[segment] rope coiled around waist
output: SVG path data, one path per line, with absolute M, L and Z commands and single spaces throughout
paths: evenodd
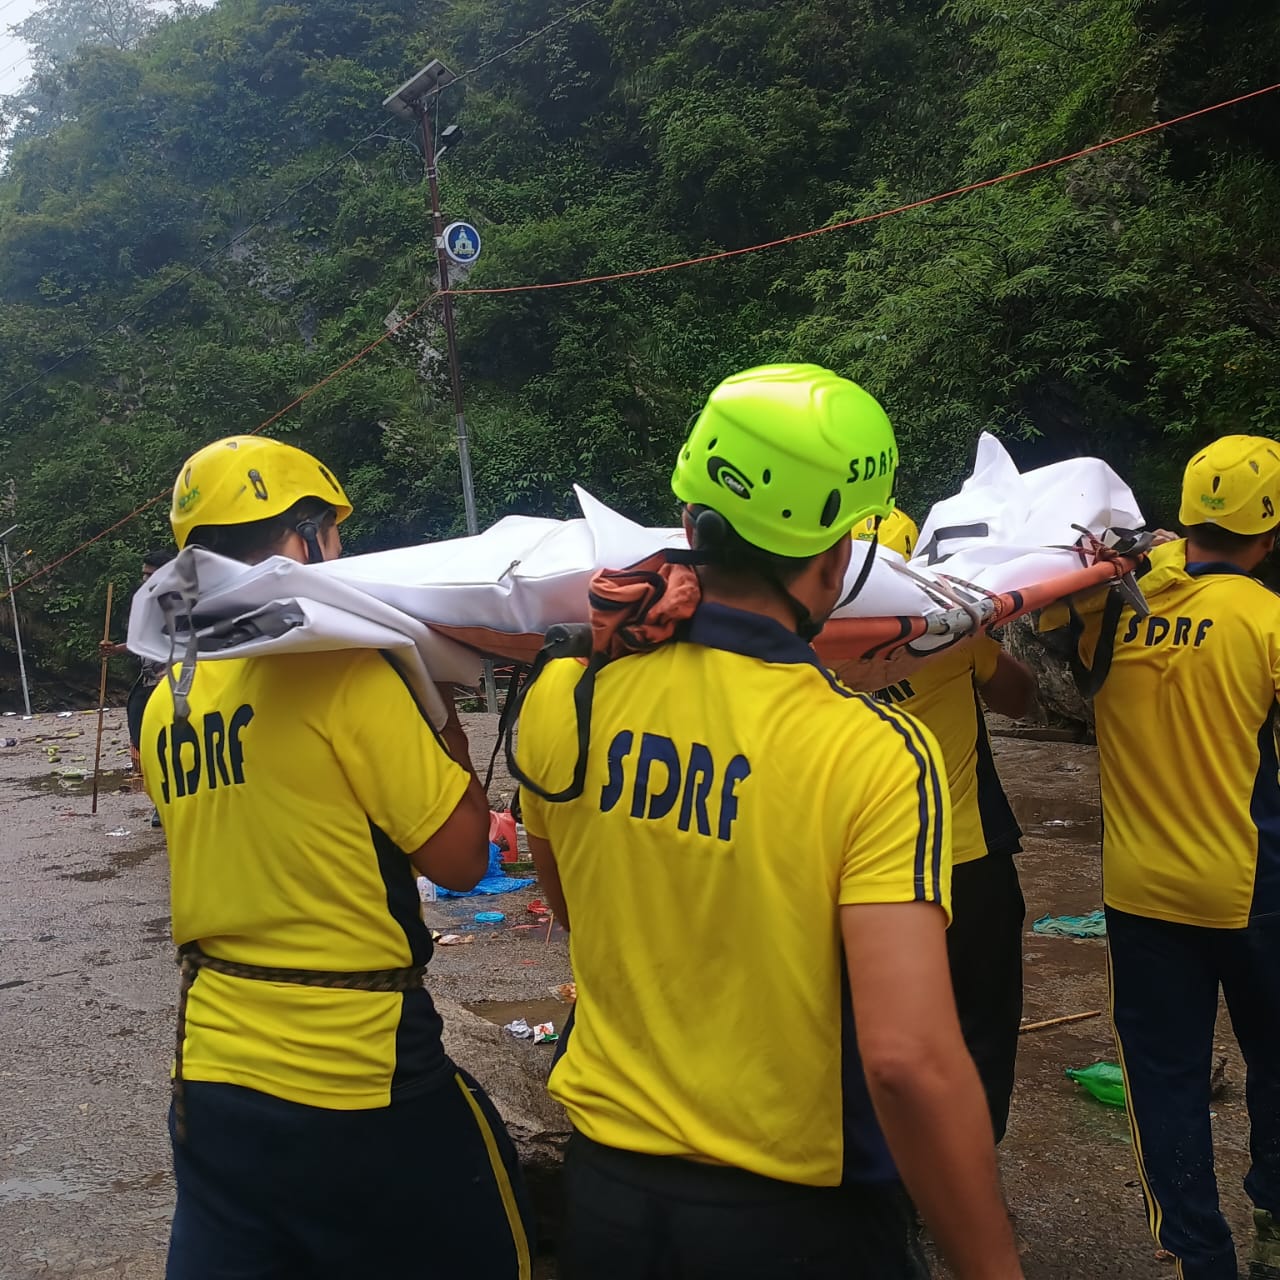
M 186 1139 L 186 1120 L 183 1064 L 189 994 L 200 969 L 206 969 L 234 978 L 307 987 L 387 993 L 406 992 L 421 989 L 426 972 L 426 965 L 389 969 L 353 971 L 329 971 L 246 964 L 208 955 L 195 943 L 186 943 L 177 949 L 180 978 L 174 1072 L 172 1088 L 176 1137 L 180 1142 Z

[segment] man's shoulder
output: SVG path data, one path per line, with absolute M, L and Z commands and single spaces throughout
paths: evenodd
M 528 716 L 536 718 L 547 703 L 547 699 L 564 699 L 572 697 L 572 691 L 586 671 L 586 665 L 575 658 L 561 658 L 550 661 L 537 672 L 525 690 L 521 710 L 521 718 Z
M 311 652 L 266 654 L 241 660 L 240 679 L 287 688 L 295 686 L 305 688 L 312 697 L 319 699 L 336 692 L 349 680 L 401 679 L 391 653 L 372 648 L 356 647 L 343 649 Z
M 830 743 L 832 753 L 847 763 L 856 764 L 859 769 L 874 769 L 876 762 L 888 755 L 898 755 L 904 751 L 922 758 L 932 755 L 935 745 L 931 733 L 919 717 L 871 694 L 847 689 L 830 677 L 839 697 L 814 698 L 814 714 L 820 716 L 824 739 Z
M 1239 584 L 1241 599 L 1248 603 L 1249 607 L 1259 610 L 1263 619 L 1270 622 L 1280 617 L 1280 594 L 1260 580 L 1251 576 L 1238 575 L 1235 579 Z
M 1210 609 L 1224 620 L 1231 618 L 1254 630 L 1267 634 L 1275 634 L 1280 627 L 1280 595 L 1265 584 L 1252 576 L 1238 573 L 1211 573 L 1192 579 L 1193 593 L 1189 598 L 1194 600 L 1200 609 Z
M 394 654 L 371 648 L 351 648 L 331 651 L 269 654 L 208 665 L 226 667 L 220 698 L 244 696 L 259 709 L 290 720 L 319 724 L 331 719 L 345 723 L 370 717 L 380 720 L 389 732 L 401 719 L 401 714 L 416 718 L 425 714 L 409 681 L 394 660 Z M 202 662 L 198 682 L 206 665 Z
M 973 697 L 972 686 L 979 650 L 975 641 L 955 646 L 924 661 L 911 663 L 910 668 L 890 689 L 905 685 L 918 692 L 945 698 L 954 696 L 970 703 Z M 998 652 L 999 646 L 995 641 L 987 640 Z

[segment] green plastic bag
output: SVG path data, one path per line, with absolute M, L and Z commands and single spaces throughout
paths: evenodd
M 1083 1069 L 1066 1068 L 1065 1075 L 1080 1085 L 1097 1100 L 1109 1106 L 1120 1108 L 1125 1107 L 1125 1090 L 1122 1070 L 1116 1063 L 1098 1062 Z

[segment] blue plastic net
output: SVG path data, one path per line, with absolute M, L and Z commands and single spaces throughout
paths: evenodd
M 503 865 L 500 848 L 495 843 L 489 843 L 489 865 L 485 876 L 472 890 L 462 891 L 453 891 L 437 886 L 437 897 L 441 899 L 450 898 L 463 898 L 480 895 L 498 895 L 525 888 L 536 882 L 533 878 L 519 879 L 507 876 L 503 871 Z

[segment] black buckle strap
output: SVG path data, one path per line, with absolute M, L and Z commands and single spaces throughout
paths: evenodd
M 1080 656 L 1079 646 L 1085 630 L 1084 620 L 1072 603 L 1068 602 L 1069 616 L 1069 632 L 1072 644 L 1069 662 L 1074 684 L 1084 700 L 1092 700 L 1101 689 L 1109 673 L 1114 653 L 1114 647 L 1120 619 L 1126 601 L 1120 591 L 1113 587 L 1109 592 L 1102 613 L 1098 638 L 1094 653 L 1092 666 L 1086 666 Z
M 596 675 L 608 660 L 607 655 L 592 651 L 592 630 L 589 624 L 558 624 L 547 630 L 543 646 L 533 664 L 526 681 L 514 701 L 501 739 L 509 772 L 520 785 L 550 803 L 563 803 L 578 798 L 584 790 L 589 743 L 591 711 Z M 574 691 L 574 702 L 578 752 L 570 784 L 560 791 L 552 792 L 527 775 L 515 760 L 514 732 L 525 698 L 548 662 L 567 657 L 588 658 L 587 666 Z

